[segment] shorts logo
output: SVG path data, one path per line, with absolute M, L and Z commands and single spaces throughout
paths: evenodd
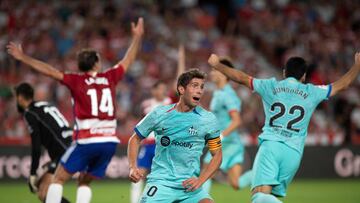
M 160 138 L 162 139 L 160 141 L 162 146 L 166 146 L 170 145 L 170 138 L 168 136 L 164 136 Z
M 198 134 L 198 131 L 192 126 L 191 126 L 188 131 L 190 135 L 193 135 L 194 136 Z

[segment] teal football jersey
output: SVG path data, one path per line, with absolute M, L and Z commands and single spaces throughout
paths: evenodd
M 331 85 L 321 86 L 316 86 L 312 84 L 304 84 L 292 77 L 279 81 L 274 78 L 268 79 L 253 79 L 252 84 L 253 90 L 261 96 L 265 114 L 265 123 L 259 138 L 260 143 L 264 140 L 280 141 L 293 148 L 302 154 L 306 139 L 308 126 L 312 115 L 315 109 L 320 102 L 328 98 L 331 92 Z
M 231 121 L 230 112 L 236 110 L 234 111 L 240 112 L 241 106 L 241 101 L 236 93 L 229 83 L 221 89 L 214 91 L 210 104 L 210 109 L 215 115 L 218 121 L 220 130 L 222 131 L 224 130 L 230 125 Z M 235 130 L 232 132 L 227 136 L 222 139 L 223 146 L 224 146 L 229 143 L 241 144 L 239 135 L 237 130 Z
M 207 141 L 219 137 L 220 133 L 216 118 L 213 114 L 198 106 L 191 112 L 178 112 L 175 107 L 176 103 L 171 105 L 161 106 L 157 107 L 146 116 L 136 125 L 135 130 L 136 134 L 142 138 L 146 137 L 153 131 L 155 135 L 156 145 L 155 155 L 152 162 L 151 173 L 147 176 L 148 182 L 159 181 L 171 187 L 182 188 L 182 182 L 187 179 L 193 177 L 198 177 L 200 173 L 200 158 Z

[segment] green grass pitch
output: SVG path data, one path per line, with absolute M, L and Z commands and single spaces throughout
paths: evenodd
M 353 203 L 360 203 L 360 181 L 354 179 L 352 180 L 295 180 L 290 186 L 288 192 L 288 196 L 281 200 L 287 203 Z M 92 184 L 93 192 L 93 196 L 92 203 L 129 203 L 129 182 L 121 181 L 97 181 Z M 39 202 L 35 196 L 29 192 L 26 182 L 0 182 L 0 203 L 26 203 Z M 250 193 L 248 189 L 240 191 L 235 191 L 228 186 L 215 183 L 212 189 L 212 196 L 217 203 L 250 202 Z M 76 186 L 74 181 L 65 185 L 64 191 L 64 195 L 73 202 L 75 202 Z

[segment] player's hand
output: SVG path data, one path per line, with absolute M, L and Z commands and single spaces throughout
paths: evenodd
M 360 66 L 360 52 L 356 52 L 358 53 L 355 53 L 355 58 L 354 56 L 355 60 L 355 65 Z
M 32 193 L 36 193 L 38 191 L 37 182 L 38 180 L 36 179 L 38 179 L 36 175 L 31 175 L 29 178 L 28 183 L 30 190 Z
M 136 183 L 141 180 L 144 176 L 143 171 L 142 171 L 138 168 L 130 168 L 130 170 L 129 177 L 132 182 Z
M 208 60 L 208 62 L 212 67 L 216 68 L 216 67 L 220 62 L 220 61 L 219 57 L 215 54 L 211 54 L 211 55 Z
M 131 24 L 132 33 L 134 37 L 142 37 L 142 36 L 144 32 L 144 21 L 142 17 L 140 17 L 137 22 L 136 25 L 133 21 Z
M 13 42 L 11 42 L 5 47 L 7 48 L 7 52 L 15 58 L 15 59 L 20 60 L 21 60 L 24 55 L 21 44 L 17 44 Z
M 186 190 L 188 192 L 194 191 L 201 187 L 201 185 L 204 183 L 202 182 L 198 179 L 199 178 L 193 177 L 191 178 L 190 178 L 182 182 L 182 185 Z

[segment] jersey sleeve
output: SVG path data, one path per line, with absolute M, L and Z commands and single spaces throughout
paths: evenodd
M 331 83 L 330 85 L 312 85 L 312 94 L 315 100 L 319 103 L 324 100 L 327 100 L 329 97 L 331 93 L 332 87 Z
M 154 131 L 155 126 L 156 122 L 156 114 L 157 114 L 156 110 L 157 108 L 155 109 L 149 113 L 135 126 L 134 130 L 137 135 L 142 139 L 143 139 L 149 136 L 152 131 Z
M 60 81 L 63 85 L 67 86 L 70 90 L 74 87 L 77 87 L 77 84 L 76 84 L 78 80 L 78 74 L 68 73 L 64 73 L 64 76 L 62 81 Z
M 206 137 L 206 142 L 208 146 L 210 151 L 216 150 L 220 148 L 221 148 L 220 127 L 219 129 L 219 127 L 218 122 L 215 116 L 212 116 L 209 122 L 209 128 L 208 133 Z
M 215 116 L 213 115 L 212 115 L 208 122 L 208 130 L 206 138 L 206 140 L 209 140 L 215 138 L 220 137 L 220 128 L 217 120 Z
M 41 154 L 41 142 L 40 131 L 39 126 L 40 124 L 38 120 L 35 116 L 30 113 L 25 113 L 24 117 L 26 122 L 27 123 L 29 132 L 31 136 L 31 144 L 32 142 L 31 151 L 31 163 L 30 174 L 32 175 L 36 175 L 36 172 L 39 165 L 39 162 Z
M 118 65 L 117 65 L 110 69 L 105 72 L 105 73 L 110 80 L 111 81 L 115 84 L 116 84 L 123 78 L 124 74 L 124 69 L 122 65 L 120 64 Z
M 241 106 L 241 101 L 236 97 L 232 95 L 230 95 L 225 99 L 224 100 L 225 107 L 226 109 L 229 113 L 233 111 L 237 111 L 240 112 Z
M 267 95 L 271 90 L 272 85 L 275 80 L 274 78 L 266 79 L 262 79 L 252 78 L 250 84 L 251 82 L 251 86 L 254 92 L 256 92 L 262 96 L 263 97 Z

